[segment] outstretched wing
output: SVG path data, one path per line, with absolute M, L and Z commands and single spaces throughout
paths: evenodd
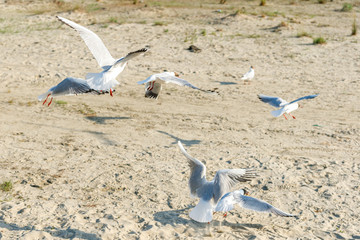
M 290 104 L 295 103 L 295 102 L 307 99 L 312 99 L 318 96 L 318 94 L 314 94 L 316 95 L 310 95 L 299 98 L 289 103 Z
M 278 97 L 267 96 L 262 94 L 259 94 L 258 97 L 262 102 L 270 104 L 272 106 L 277 107 L 281 107 L 288 103 L 284 100 Z
M 266 212 L 275 214 L 279 216 L 286 217 L 295 217 L 296 215 L 289 214 L 278 209 L 266 202 L 249 196 L 242 195 L 239 193 L 235 194 L 234 195 L 235 201 L 243 208 L 244 208 L 260 212 Z
M 206 181 L 206 167 L 203 163 L 189 155 L 184 148 L 180 141 L 178 141 L 178 145 L 181 151 L 188 160 L 191 172 L 189 182 L 190 191 L 192 196 L 197 196 L 197 189 L 201 187 Z
M 222 196 L 226 193 L 229 192 L 234 185 L 240 182 L 246 182 L 257 176 L 256 171 L 253 169 L 223 169 L 225 170 L 221 170 L 217 171 L 214 180 L 214 200 L 216 204 Z
M 126 64 L 128 60 L 129 60 L 142 54 L 148 51 L 148 49 L 146 48 L 142 48 L 142 49 L 128 53 L 125 57 L 121 58 L 115 62 L 111 68 L 116 68 L 120 65 Z
M 69 95 L 74 95 L 88 93 L 101 94 L 101 93 L 91 88 L 85 80 L 70 77 L 65 79 L 52 89 L 52 96 Z
M 178 77 L 175 76 L 175 73 L 171 72 L 166 72 L 158 76 L 158 78 L 163 81 L 167 83 L 173 83 L 178 85 L 183 86 L 189 87 L 197 90 L 201 90 L 201 89 L 193 85 L 187 81 Z
M 230 193 L 226 193 L 221 199 L 216 206 L 215 211 L 218 212 L 226 212 L 230 211 L 234 208 L 234 204 L 237 203 L 237 202 L 234 197 L 233 192 L 228 192 Z
M 103 68 L 107 66 L 112 65 L 114 64 L 115 60 L 111 55 L 106 47 L 102 41 L 95 33 L 88 29 L 67 19 L 63 18 L 64 17 L 56 16 L 59 20 L 77 31 L 97 61 L 99 65 Z

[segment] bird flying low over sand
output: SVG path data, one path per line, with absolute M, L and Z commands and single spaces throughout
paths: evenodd
M 251 169 L 226 169 L 217 171 L 215 176 L 212 181 L 206 181 L 206 167 L 203 163 L 189 155 L 184 148 L 180 141 L 178 141 L 178 145 L 181 151 L 188 160 L 191 171 L 190 176 L 189 183 L 190 191 L 192 196 L 200 198 L 199 203 L 192 210 L 189 214 L 190 218 L 198 222 L 209 222 L 212 220 L 214 208 L 215 208 L 218 202 L 224 194 L 228 192 L 236 183 L 249 181 L 256 176 L 257 176 L 255 170 Z
M 46 92 L 42 94 L 38 97 L 38 100 L 41 101 L 44 99 L 43 105 L 46 103 L 48 98 L 51 97 L 51 99 L 49 103 L 48 102 L 48 107 L 52 103 L 53 97 L 57 96 L 74 95 L 89 93 L 96 94 L 98 95 L 103 93 L 99 91 L 92 89 L 89 85 L 86 80 L 81 79 L 77 78 L 68 77 L 62 81 L 57 85 L 51 88 Z
M 112 88 L 120 83 L 115 79 L 124 69 L 127 63 L 127 61 L 149 50 L 147 48 L 143 48 L 139 50 L 129 53 L 124 57 L 118 59 L 114 59 L 111 55 L 106 47 L 102 41 L 95 33 L 88 29 L 82 26 L 62 17 L 58 16 L 57 17 L 59 20 L 77 31 L 99 64 L 103 71 L 99 73 L 89 73 L 85 76 L 88 83 L 93 89 L 98 90 L 109 91 L 112 97 Z
M 289 214 L 282 211 L 274 207 L 268 203 L 264 201 L 248 196 L 248 192 L 244 189 L 239 190 L 227 193 L 221 198 L 217 205 L 215 209 L 215 212 L 225 212 L 224 217 L 226 217 L 228 211 L 232 210 L 234 208 L 234 204 L 238 204 L 241 207 L 247 209 L 253 210 L 259 212 L 265 212 L 272 213 L 279 216 L 286 217 L 296 217 L 296 215 Z
M 272 111 L 271 113 L 273 117 L 278 117 L 282 115 L 287 119 L 285 115 L 285 113 L 289 114 L 293 119 L 297 119 L 292 115 L 289 113 L 299 108 L 299 104 L 297 102 L 301 100 L 308 99 L 312 99 L 318 96 L 318 94 L 305 96 L 297 99 L 291 102 L 288 102 L 278 97 L 274 97 L 268 96 L 261 94 L 259 94 L 258 97 L 261 101 L 269 104 L 280 109 Z
M 145 97 L 148 98 L 157 98 L 162 88 L 162 83 L 173 83 L 181 86 L 185 86 L 198 90 L 206 92 L 209 92 L 205 90 L 203 90 L 191 84 L 187 81 L 183 79 L 179 78 L 179 75 L 173 72 L 164 72 L 162 73 L 154 74 L 142 81 L 139 81 L 138 84 L 145 84 Z
M 244 85 L 247 81 L 250 85 L 250 80 L 252 80 L 254 78 L 255 74 L 255 72 L 253 66 L 251 66 L 249 71 L 242 76 L 241 80 L 244 80 Z

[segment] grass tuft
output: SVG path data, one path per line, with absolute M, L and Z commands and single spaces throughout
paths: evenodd
M 296 37 L 300 38 L 303 37 L 307 37 L 312 38 L 312 35 L 311 34 L 304 31 L 300 32 L 298 32 L 296 36 Z
M 167 24 L 163 22 L 159 21 L 155 21 L 157 22 L 154 22 L 153 26 L 166 26 Z
M 53 102 L 59 105 L 65 105 L 68 103 L 65 101 L 60 100 L 56 100 Z
M 315 45 L 322 44 L 326 44 L 326 40 L 323 38 L 321 37 L 317 37 L 319 38 L 314 38 L 313 41 L 314 46 Z
M 265 6 L 266 4 L 266 0 L 260 0 L 260 2 L 259 6 Z
M 13 187 L 13 185 L 11 181 L 6 181 L 1 184 L 0 185 L 0 190 L 7 192 L 11 191 Z
M 354 20 L 352 26 L 352 30 L 351 35 L 353 36 L 357 35 L 357 28 L 356 19 L 354 16 Z
M 349 3 L 344 3 L 342 8 L 341 11 L 344 12 L 349 12 L 353 9 L 353 5 Z
M 324 4 L 328 1 L 326 0 L 318 0 L 318 3 L 320 4 Z

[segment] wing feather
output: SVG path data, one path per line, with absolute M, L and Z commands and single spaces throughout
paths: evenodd
M 281 107 L 288 103 L 284 100 L 278 97 L 267 96 L 262 94 L 259 94 L 258 97 L 262 102 L 270 104 L 272 106 L 277 107 Z
M 57 17 L 58 19 L 65 24 L 76 30 L 87 46 L 100 66 L 101 67 L 105 67 L 109 65 L 113 65 L 115 61 L 102 41 L 95 33 L 88 29 L 82 26 L 62 17 L 58 16 Z
M 205 184 L 206 180 L 206 167 L 203 163 L 189 155 L 184 148 L 181 142 L 179 141 L 178 140 L 178 145 L 180 149 L 183 154 L 188 160 L 191 172 L 190 174 L 189 185 L 191 193 L 193 196 L 197 196 L 197 189 L 201 187 Z
M 315 95 L 310 95 L 299 98 L 289 103 L 289 105 L 298 101 L 308 99 L 312 99 L 318 96 L 318 94 L 313 94 Z

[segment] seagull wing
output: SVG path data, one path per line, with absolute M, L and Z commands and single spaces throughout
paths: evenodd
M 189 182 L 190 191 L 192 196 L 197 196 L 197 189 L 203 186 L 206 181 L 206 167 L 203 163 L 189 155 L 184 148 L 181 142 L 179 141 L 178 140 L 178 145 L 181 151 L 188 160 L 191 171 Z
M 201 89 L 191 84 L 187 81 L 178 77 L 177 78 L 173 72 L 164 72 L 167 74 L 163 74 L 156 77 L 163 81 L 167 83 L 173 83 L 178 85 L 183 86 L 189 87 L 197 90 L 201 90 Z
M 277 107 L 281 107 L 288 103 L 284 100 L 278 97 L 267 96 L 262 94 L 259 94 L 258 97 L 261 101 L 269 104 L 272 106 Z
M 226 212 L 230 211 L 234 208 L 234 204 L 238 202 L 235 200 L 233 192 L 228 192 L 230 193 L 226 193 L 221 199 L 216 206 L 215 211 L 218 212 Z
M 310 95 L 302 97 L 290 102 L 289 104 L 291 104 L 301 100 L 310 99 L 312 99 L 318 96 L 318 94 L 314 94 L 316 95 Z
M 260 212 L 266 212 L 275 214 L 279 216 L 288 217 L 295 217 L 295 215 L 289 214 L 282 211 L 274 207 L 268 203 L 264 201 L 248 196 L 246 196 L 239 193 L 241 192 L 235 191 L 233 196 L 236 202 L 243 208 L 244 208 Z
M 128 53 L 125 57 L 121 58 L 115 62 L 111 68 L 109 70 L 110 72 L 112 68 L 116 68 L 127 63 L 127 61 L 142 54 L 143 53 L 147 52 L 149 50 L 146 48 L 142 48 L 142 49 Z
M 257 176 L 256 171 L 253 169 L 223 169 L 225 170 L 221 170 L 217 171 L 214 180 L 214 200 L 216 204 L 220 198 L 226 193 L 229 192 L 234 185 L 239 182 L 245 182 L 249 181 L 256 176 Z
M 52 93 L 53 96 L 66 95 L 74 95 L 88 93 L 100 94 L 101 93 L 91 88 L 85 80 L 76 78 L 75 78 L 70 77 L 65 79 L 56 86 L 53 88 Z
M 106 47 L 102 41 L 95 33 L 88 29 L 67 19 L 63 18 L 64 17 L 56 16 L 59 20 L 77 31 L 97 61 L 99 65 L 103 68 L 107 66 L 112 65 L 114 64 L 115 60 L 111 55 Z

